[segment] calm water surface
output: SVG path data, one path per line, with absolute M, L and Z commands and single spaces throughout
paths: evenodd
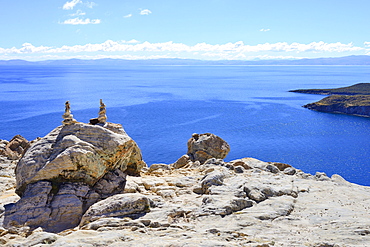
M 90 118 L 97 117 L 100 97 L 106 102 L 109 121 L 122 124 L 127 132 L 138 144 L 142 150 L 145 161 L 149 164 L 156 163 L 172 163 L 187 151 L 186 143 L 193 133 L 211 132 L 225 139 L 232 146 L 226 161 L 244 157 L 253 157 L 261 160 L 283 162 L 313 174 L 317 171 L 325 172 L 329 175 L 336 173 L 352 182 L 370 186 L 370 119 L 336 114 L 319 113 L 302 108 L 302 105 L 319 100 L 323 96 L 289 93 L 288 90 L 302 88 L 332 88 L 350 85 L 361 82 L 370 82 L 370 70 L 368 66 L 143 66 L 121 67 L 87 66 L 34 66 L 0 66 L 0 108 L 2 115 L 0 126 L 0 138 L 10 140 L 15 134 L 21 134 L 30 140 L 45 135 L 61 123 L 65 100 L 70 100 L 73 114 L 78 121 L 88 122 Z

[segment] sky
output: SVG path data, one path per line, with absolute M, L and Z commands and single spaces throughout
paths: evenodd
M 185 0 L 37 0 L 0 0 L 0 60 L 22 59 L 31 61 L 78 58 L 83 59 L 115 58 L 130 59 L 180 58 L 185 59 L 220 60 L 297 59 L 302 58 L 339 57 L 353 55 L 370 55 L 370 0 Z

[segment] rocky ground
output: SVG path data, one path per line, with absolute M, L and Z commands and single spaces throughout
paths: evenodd
M 179 163 L 170 165 L 158 164 L 143 170 L 140 177 L 128 177 L 124 193 L 119 200 L 128 199 L 130 208 L 138 208 L 136 216 L 125 217 L 122 208 L 114 207 L 112 203 L 102 201 L 102 208 L 96 207 L 92 214 L 86 213 L 79 227 L 58 233 L 45 232 L 40 228 L 30 231 L 25 228 L 8 230 L 0 228 L 0 243 L 6 246 L 190 246 L 370 246 L 370 188 L 349 183 L 336 174 L 329 179 L 324 173 L 318 173 L 313 176 L 280 163 L 269 163 L 250 158 L 245 158 L 226 163 L 219 159 L 211 159 L 201 166 L 198 162 Z M 15 180 L 11 173 L 15 163 L 2 160 L 1 171 L 1 205 L 18 200 L 14 192 Z M 107 203 L 115 209 L 106 209 Z
M 144 166 L 139 151 L 119 125 L 96 126 L 78 123 L 54 129 L 50 134 L 30 145 L 20 137 L 9 142 L 0 140 L 0 246 L 28 246 L 81 247 L 92 246 L 171 246 L 175 247 L 210 246 L 304 246 L 319 247 L 370 246 L 370 188 L 349 183 L 337 174 L 329 178 L 323 172 L 311 175 L 283 163 L 265 162 L 252 158 L 244 158 L 228 162 L 223 161 L 230 149 L 227 143 L 220 138 L 211 134 L 194 134 L 188 143 L 188 153 L 172 164 L 154 164 L 149 167 Z M 92 164 L 99 164 L 99 170 Z M 91 182 L 95 175 L 97 181 Z M 102 143 L 95 140 L 107 140 Z

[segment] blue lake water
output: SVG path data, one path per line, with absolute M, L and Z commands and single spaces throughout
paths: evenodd
M 172 163 L 187 151 L 186 144 L 192 133 L 201 133 L 210 132 L 220 136 L 230 144 L 231 150 L 225 161 L 246 157 L 252 157 L 265 161 L 283 162 L 313 174 L 317 171 L 325 172 L 329 175 L 339 174 L 349 181 L 364 185 L 370 185 L 370 119 L 352 116 L 314 112 L 301 107 L 302 105 L 319 100 L 324 96 L 291 93 L 287 90 L 302 88 L 332 88 L 350 85 L 361 82 L 370 82 L 370 67 L 366 66 L 138 66 L 116 67 L 94 66 L 66 66 L 29 65 L 25 66 L 0 66 L 0 108 L 2 119 L 0 123 L 0 139 L 10 140 L 14 135 L 20 134 L 30 140 L 44 136 L 61 123 L 65 100 L 70 100 L 73 115 L 78 121 L 85 122 L 97 116 L 101 97 L 107 106 L 108 121 L 122 124 L 127 132 L 140 146 L 145 160 L 149 165 L 155 163 Z

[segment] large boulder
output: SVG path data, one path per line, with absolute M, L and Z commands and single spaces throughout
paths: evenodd
M 34 143 L 21 158 L 16 167 L 16 192 L 21 198 L 17 203 L 6 206 L 4 226 L 8 227 L 24 225 L 35 228 L 40 226 L 49 231 L 56 232 L 77 226 L 83 214 L 92 204 L 115 194 L 123 193 L 126 181 L 126 175 L 138 176 L 142 168 L 146 166 L 142 158 L 141 151 L 135 142 L 126 134 L 121 125 L 109 123 L 102 125 L 94 125 L 82 123 L 74 123 L 57 127 L 47 135 Z
M 226 157 L 230 150 L 229 144 L 221 138 L 213 134 L 209 133 L 205 133 L 203 134 L 193 134 L 191 139 L 190 137 L 187 144 L 188 148 L 188 155 L 192 161 L 200 161 L 200 163 L 203 163 L 210 158 L 223 159 Z
M 110 124 L 106 127 L 82 123 L 60 126 L 53 130 L 49 134 L 32 145 L 19 162 L 16 168 L 16 179 L 17 179 L 16 192 L 21 196 L 27 185 L 42 180 L 46 180 L 58 183 L 65 182 L 83 182 L 91 186 L 98 182 L 104 175 L 110 171 L 117 169 L 130 175 L 139 175 L 140 170 L 147 165 L 143 162 L 141 152 L 136 143 L 126 134 L 121 125 L 117 124 Z

